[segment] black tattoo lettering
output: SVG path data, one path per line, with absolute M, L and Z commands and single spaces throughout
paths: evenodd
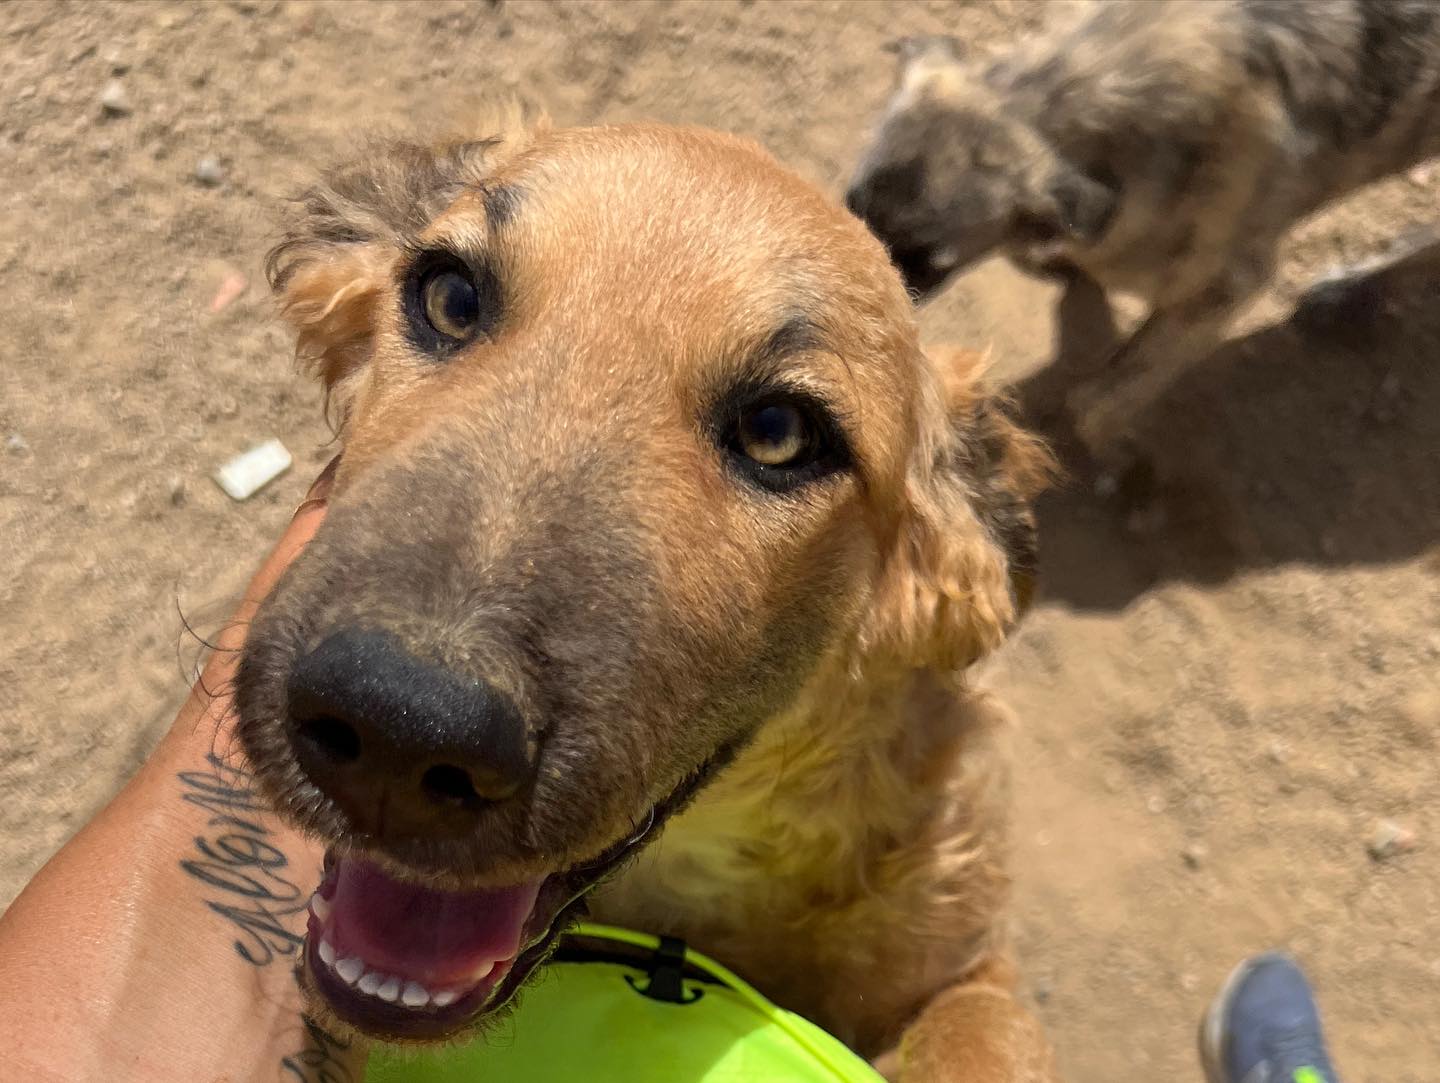
M 344 1061 L 344 1055 L 350 1051 L 351 1042 L 343 1041 L 330 1034 L 306 1016 L 304 1020 L 307 1037 L 307 1047 L 297 1054 L 283 1058 L 281 1062 L 282 1073 L 287 1073 L 303 1083 L 354 1083 L 354 1077 L 349 1067 Z
M 185 790 L 182 799 L 209 812 L 208 834 L 195 837 L 196 855 L 179 862 L 185 873 L 220 895 L 203 900 L 210 909 L 234 925 L 240 933 L 233 946 L 244 962 L 263 968 L 278 957 L 288 959 L 304 940 L 303 923 L 290 920 L 305 912 L 309 900 L 296 883 L 287 878 L 289 859 L 270 839 L 271 833 L 261 820 L 269 810 L 248 771 L 226 764 L 212 752 L 207 758 L 209 770 L 179 772 L 177 776 Z M 330 1076 L 306 1076 L 315 1080 L 335 1078 Z

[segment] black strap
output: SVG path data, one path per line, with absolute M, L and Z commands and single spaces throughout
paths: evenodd
M 682 939 L 662 935 L 652 955 L 647 969 L 649 981 L 644 987 L 634 978 L 627 975 L 626 981 L 641 994 L 654 1000 L 676 1004 L 690 1004 L 701 998 L 702 992 L 699 988 L 686 989 L 683 978 L 684 974 L 686 946 Z

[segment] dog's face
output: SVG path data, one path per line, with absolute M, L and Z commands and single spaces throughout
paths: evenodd
M 538 132 L 503 143 L 383 147 L 310 193 L 302 220 L 272 259 L 272 281 L 343 418 L 344 451 L 325 523 L 253 623 L 237 685 L 241 743 L 281 810 L 331 846 L 305 952 L 306 987 L 341 1020 L 374 1037 L 426 1041 L 452 1036 L 487 1019 L 535 967 L 586 892 L 795 696 L 822 660 L 850 650 L 916 667 L 962 667 L 997 640 L 1018 606 L 1013 584 L 1028 574 L 1030 520 L 1023 501 L 1044 456 L 977 395 L 971 361 L 938 373 L 920 352 L 907 296 L 878 246 L 857 222 L 751 145 L 720 135 L 653 127 Z
M 966 62 L 953 39 L 930 37 L 901 42 L 896 88 L 847 193 L 847 204 L 882 239 L 910 289 L 922 297 L 935 293 L 948 278 L 1001 245 L 1011 243 L 1046 245 L 1062 240 L 1088 244 L 1100 236 L 1114 208 L 1114 192 L 1064 162 L 1042 135 L 1008 108 L 1002 95 L 988 84 L 983 67 Z

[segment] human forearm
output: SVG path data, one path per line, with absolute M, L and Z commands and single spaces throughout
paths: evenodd
M 293 953 L 303 936 L 308 898 L 319 877 L 321 852 L 282 824 L 256 791 L 231 739 L 228 688 L 233 661 L 250 614 L 318 524 L 324 504 L 308 501 L 249 590 L 241 611 L 165 740 L 114 801 L 54 857 L 0 920 L 0 1045 L 16 1078 L 51 1080 L 214 1080 L 359 1081 L 365 1051 L 348 1048 L 305 1021 L 292 975 Z

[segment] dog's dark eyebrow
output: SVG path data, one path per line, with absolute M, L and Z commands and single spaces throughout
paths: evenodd
M 499 231 L 515 218 L 518 213 L 522 197 L 521 191 L 512 185 L 499 185 L 482 187 L 481 198 L 490 231 Z
M 750 360 L 751 366 L 756 369 L 767 368 L 794 354 L 822 349 L 823 341 L 818 325 L 805 316 L 793 316 L 778 326 L 762 343 Z

